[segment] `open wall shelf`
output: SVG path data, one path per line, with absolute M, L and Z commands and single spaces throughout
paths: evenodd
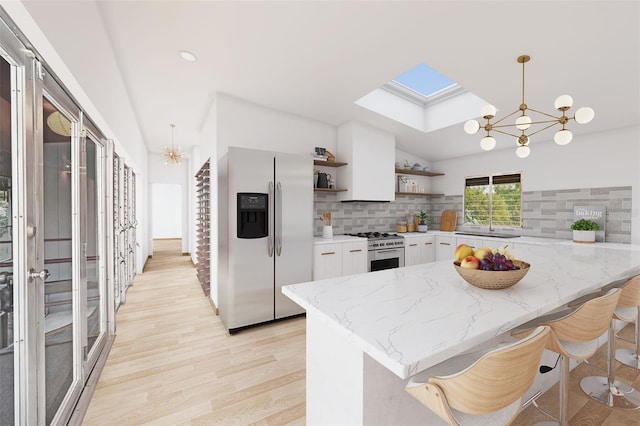
M 419 175 L 417 176 L 431 176 L 429 177 L 438 176 L 442 176 L 445 174 L 440 172 L 422 171 L 406 169 L 396 168 L 395 171 L 396 174 Z

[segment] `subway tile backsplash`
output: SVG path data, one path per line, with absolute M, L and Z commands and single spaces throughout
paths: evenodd
M 515 229 L 511 232 L 522 235 L 566 239 L 572 238 L 570 226 L 573 221 L 573 206 L 578 205 L 605 206 L 607 211 L 605 242 L 631 243 L 631 186 L 618 187 L 590 188 L 563 190 L 535 191 L 523 191 L 522 215 L 523 223 L 522 229 Z M 408 214 L 423 210 L 434 219 L 428 227 L 439 230 L 439 219 L 442 211 L 451 209 L 458 211 L 458 229 L 462 224 L 463 199 L 461 195 L 433 197 L 398 195 L 396 201 L 387 203 L 377 202 L 358 202 L 342 203 L 336 200 L 336 193 L 315 193 L 314 209 L 315 213 L 314 234 L 318 236 L 322 235 L 322 223 L 319 219 L 323 211 L 331 211 L 334 234 L 340 234 L 375 231 L 382 232 L 395 231 L 397 221 Z

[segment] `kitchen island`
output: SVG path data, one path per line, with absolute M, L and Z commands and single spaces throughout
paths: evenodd
M 412 375 L 483 343 L 545 313 L 553 310 L 580 296 L 596 290 L 613 281 L 640 274 L 640 247 L 631 245 L 627 247 L 562 243 L 558 244 L 522 247 L 518 256 L 532 265 L 528 274 L 516 286 L 503 290 L 482 290 L 468 284 L 454 271 L 452 260 L 286 286 L 282 292 L 307 310 L 307 424 L 437 424 L 438 418 L 404 391 L 407 379 Z

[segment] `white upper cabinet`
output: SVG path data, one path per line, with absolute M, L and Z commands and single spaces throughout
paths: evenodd
M 339 186 L 348 190 L 338 194 L 338 201 L 353 201 L 357 200 L 376 201 L 395 201 L 395 135 L 355 122 L 349 122 L 339 127 L 337 134 L 337 152 L 336 157 L 349 164 L 338 169 L 338 180 Z

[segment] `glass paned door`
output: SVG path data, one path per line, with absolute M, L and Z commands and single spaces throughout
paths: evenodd
M 121 223 L 120 202 L 119 197 L 120 191 L 119 174 L 120 160 L 118 156 L 114 154 L 113 158 L 112 171 L 112 179 L 113 185 L 112 189 L 113 193 L 112 197 L 113 203 L 112 209 L 113 213 L 113 265 L 113 281 L 114 303 L 114 308 L 117 310 L 121 302 L 121 291 L 120 289 L 122 280 L 120 274 L 121 260 L 120 256 L 121 244 L 121 232 L 122 234 Z
M 86 248 L 85 252 L 86 270 L 86 291 L 83 295 L 85 325 L 84 349 L 85 364 L 85 374 L 89 373 L 99 354 L 100 344 L 106 333 L 106 293 L 105 260 L 105 243 L 104 188 L 104 147 L 90 135 L 86 139 L 84 152 L 86 167 L 85 191 L 86 195 L 84 202 L 86 214 Z
M 14 406 L 15 402 L 14 393 L 14 329 L 17 308 L 14 304 L 13 253 L 14 229 L 13 225 L 12 192 L 12 121 L 12 85 L 11 66 L 3 57 L 0 61 L 0 424 L 14 424 Z
M 44 292 L 44 334 L 46 423 L 51 422 L 78 379 L 77 368 L 74 368 L 74 359 L 77 363 L 75 349 L 78 336 L 77 323 L 73 320 L 78 308 L 77 287 L 79 278 L 75 263 L 78 257 L 74 255 L 74 239 L 79 238 L 74 233 L 74 206 L 72 193 L 74 181 L 73 172 L 77 173 L 78 167 L 74 168 L 72 160 L 72 131 L 78 127 L 78 122 L 43 95 L 42 104 L 43 130 L 43 183 L 44 251 L 44 265 L 49 274 L 45 281 Z

